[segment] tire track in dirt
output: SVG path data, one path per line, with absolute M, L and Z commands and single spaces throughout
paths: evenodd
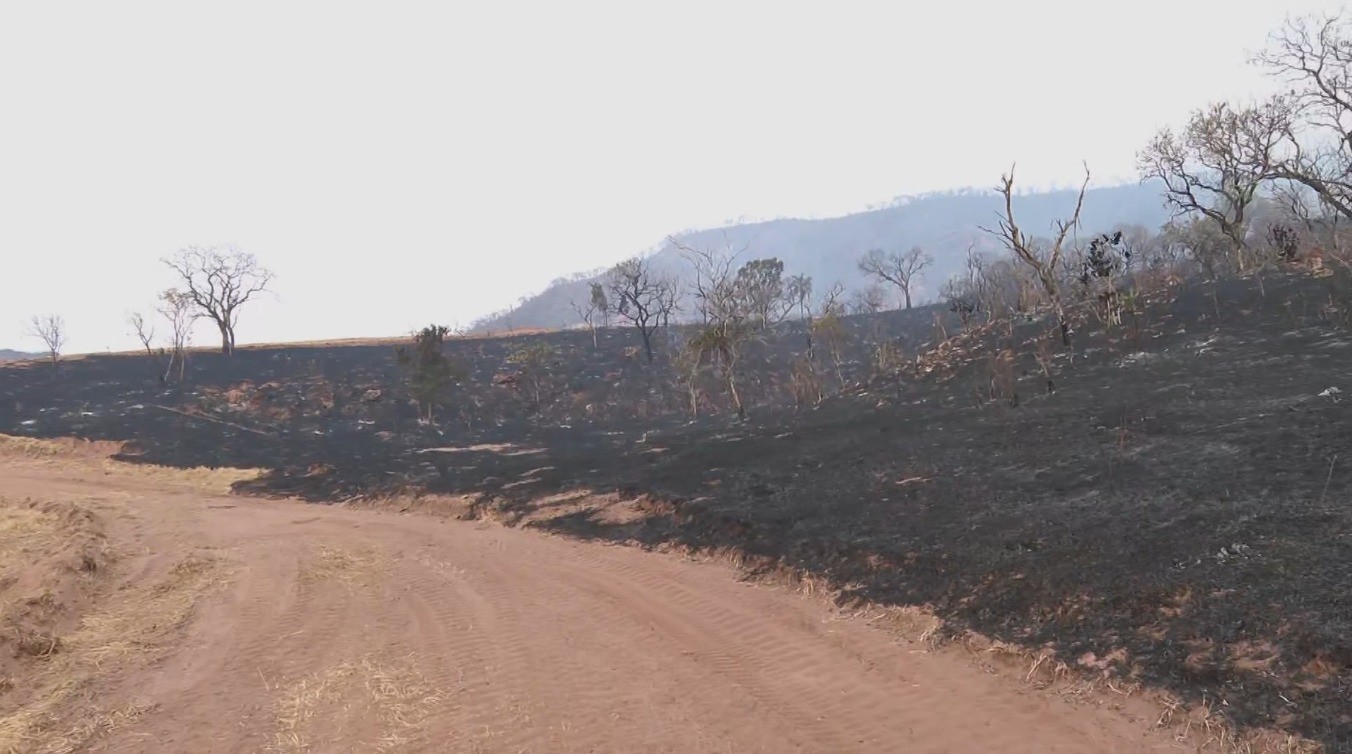
M 678 586 L 668 586 L 654 593 L 654 576 L 628 567 L 610 567 L 605 577 L 592 576 L 593 569 L 567 569 L 569 578 L 609 597 L 616 613 L 655 627 L 672 643 L 753 698 L 760 713 L 771 715 L 783 729 L 797 732 L 796 743 L 806 751 L 883 750 L 901 740 L 926 740 L 936 724 L 948 722 L 931 693 L 917 693 L 913 685 L 869 671 L 841 658 L 838 651 L 807 631 L 784 632 L 780 623 L 767 626 L 761 617 L 711 601 Z M 1027 748 L 1018 738 L 996 736 L 968 742 L 965 747 L 1004 751 L 1048 751 L 1041 743 Z M 956 732 L 948 729 L 940 748 L 951 748 Z M 915 743 L 909 750 L 926 751 L 924 743 Z
M 465 581 L 456 566 L 436 559 L 435 554 L 411 563 L 406 561 L 400 574 L 411 607 L 419 652 L 433 668 L 429 676 L 439 687 L 451 694 L 451 702 L 443 707 L 436 729 L 449 739 L 465 743 L 492 738 L 500 718 L 498 711 L 509 706 L 509 681 L 513 672 L 524 673 L 525 664 L 513 649 L 524 640 L 510 639 L 510 629 L 501 624 L 491 602 Z M 446 750 L 458 750 L 450 745 Z

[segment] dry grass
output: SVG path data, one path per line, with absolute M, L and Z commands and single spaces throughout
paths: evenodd
M 37 507 L 30 500 L 21 502 L 0 498 L 0 569 L 8 573 L 18 558 L 39 549 L 50 541 L 58 529 L 60 518 L 54 513 Z
M 309 581 L 335 580 L 350 584 L 369 584 L 381 574 L 384 561 L 382 554 L 373 548 L 355 552 L 337 549 L 322 545 L 317 548 L 313 557 L 302 566 L 300 578 Z
M 47 659 L 64 649 L 64 640 L 51 629 L 61 615 L 61 601 L 91 589 L 92 578 L 108 561 L 107 546 L 101 534 L 98 520 L 89 508 L 75 503 L 9 499 L 0 496 L 0 633 L 0 643 L 8 642 L 16 657 Z
M 225 575 L 219 561 L 197 554 L 187 554 L 158 582 L 120 593 L 116 602 L 85 617 L 78 630 L 61 639 L 61 651 L 51 656 L 30 684 L 35 690 L 24 704 L 0 721 L 0 753 L 62 754 L 84 749 L 89 741 L 139 717 L 146 709 L 135 706 L 107 710 L 89 693 L 96 681 L 130 665 L 151 663 L 190 617 L 197 600 Z
M 307 752 L 317 749 L 327 750 L 339 741 L 346 747 L 360 748 L 359 742 L 378 751 L 400 750 L 409 745 L 445 695 L 420 674 L 412 656 L 397 666 L 380 665 L 368 658 L 338 665 L 308 677 L 280 690 L 275 704 L 276 729 L 267 749 L 273 752 Z
M 42 458 L 50 458 L 71 455 L 71 443 L 0 434 L 0 453 L 7 455 L 12 455 Z
M 203 467 L 182 469 L 145 464 L 119 462 L 110 457 L 124 449 L 121 443 L 82 440 L 77 438 L 41 439 L 0 434 L 0 457 L 10 462 L 41 464 L 45 466 L 71 464 L 97 469 L 105 475 L 121 479 L 151 480 L 160 483 L 219 493 L 229 493 L 234 483 L 256 478 L 264 472 L 260 469 L 212 468 Z
M 1217 752 L 1221 754 L 1319 754 L 1325 750 L 1320 744 L 1287 734 L 1261 732 L 1246 734 L 1236 732 L 1215 709 L 1215 704 L 1209 700 L 1198 706 L 1189 708 L 1180 699 L 1165 699 L 1160 717 L 1154 727 L 1172 729 L 1178 742 L 1193 744 L 1198 752 Z
M 76 543 L 91 544 L 100 537 L 91 508 L 72 501 L 55 502 L 29 499 L 18 500 L 0 496 L 0 573 L 16 573 L 21 568 L 52 552 L 56 545 Z M 88 563 L 83 561 L 100 554 L 96 552 L 84 553 L 81 562 L 74 564 L 78 570 L 91 572 L 97 569 L 97 563 Z
M 198 599 L 210 588 L 220 583 L 224 575 L 218 560 L 197 554 L 189 554 L 175 565 L 163 580 L 151 586 L 120 598 L 117 605 L 97 612 L 85 618 L 80 631 L 76 632 L 67 643 L 72 651 L 80 651 L 100 665 L 110 661 L 131 657 L 147 658 L 187 621 Z

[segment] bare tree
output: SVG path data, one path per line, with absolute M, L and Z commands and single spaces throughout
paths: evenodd
M 824 291 L 816 308 L 820 315 L 832 313 L 842 317 L 845 313 L 845 306 L 843 301 L 846 290 L 843 284 L 836 282 Z
M 128 315 L 128 321 L 151 362 L 157 379 L 160 385 L 164 386 L 167 382 L 171 367 L 167 350 L 163 347 L 155 345 L 155 325 L 151 322 L 147 322 L 143 314 L 136 311 Z
M 167 322 L 169 334 L 169 348 L 157 345 L 156 326 L 139 312 L 129 314 L 128 321 L 156 371 L 157 379 L 162 386 L 167 384 L 177 367 L 179 383 L 185 379 L 188 346 L 191 339 L 191 327 L 199 315 L 195 304 L 189 296 L 175 289 L 169 289 L 160 294 L 156 310 Z
M 1019 262 L 1032 270 L 1036 276 L 1054 311 L 1064 347 L 1070 348 L 1071 343 L 1069 322 L 1066 315 L 1058 278 L 1066 239 L 1071 230 L 1079 225 L 1084 198 L 1090 178 L 1089 170 L 1086 163 L 1084 180 L 1078 194 L 1073 213 L 1069 220 L 1058 220 L 1055 224 L 1055 236 L 1046 247 L 1027 237 L 1017 224 L 1013 207 L 1014 183 L 1014 167 L 1002 178 L 998 189 L 1003 197 L 1005 207 L 997 231 L 982 227 L 982 230 L 997 237 Z
M 170 360 L 167 375 L 176 365 L 180 383 L 184 379 L 192 326 L 199 316 L 194 300 L 187 293 L 174 289 L 168 289 L 161 294 L 158 311 L 169 325 L 170 347 Z
M 744 344 L 755 338 L 768 322 L 778 319 L 784 297 L 782 278 L 782 263 L 777 260 L 751 260 L 733 273 L 734 254 L 715 252 L 679 245 L 692 268 L 695 277 L 689 289 L 701 324 L 687 341 L 682 353 L 693 413 L 698 405 L 696 382 L 704 365 L 716 366 L 738 417 L 745 418 L 745 408 L 737 386 L 737 368 Z
M 632 324 L 639 331 L 648 364 L 654 361 L 653 336 L 656 330 L 671 313 L 675 302 L 672 282 L 654 272 L 649 261 L 635 256 L 618 264 L 608 272 L 607 282 L 615 314 Z
M 664 287 L 658 297 L 660 325 L 664 333 L 669 333 L 671 319 L 680 309 L 681 287 L 678 279 L 668 277 L 664 282 Z
M 858 266 L 861 272 L 879 281 L 896 286 L 902 292 L 905 310 L 910 310 L 912 306 L 913 283 L 925 268 L 933 263 L 933 257 L 917 246 L 905 252 L 894 251 L 885 253 L 882 249 L 872 249 L 859 259 Z
M 1344 215 L 1321 194 L 1302 183 L 1288 180 L 1278 182 L 1274 192 L 1274 199 L 1281 203 L 1285 221 L 1299 225 L 1306 248 L 1301 251 L 1309 254 L 1308 246 L 1316 246 L 1325 250 L 1338 260 L 1346 262 L 1348 247 L 1352 240 L 1352 217 Z
M 718 252 L 696 248 L 677 242 L 677 246 L 689 265 L 693 276 L 688 285 L 695 312 L 699 317 L 701 323 L 707 324 L 721 316 L 723 310 L 730 306 L 734 296 L 735 275 L 734 264 L 738 253 Z
M 255 295 L 267 290 L 274 277 L 271 271 L 259 265 L 255 255 L 232 247 L 219 248 L 191 246 L 180 250 L 174 256 L 161 260 L 177 273 L 185 287 L 185 293 L 201 314 L 211 319 L 220 330 L 222 341 L 222 353 L 232 355 L 236 346 L 235 331 L 240 308 Z
M 1253 61 L 1291 87 L 1285 105 L 1298 121 L 1283 124 L 1284 151 L 1274 170 L 1275 177 L 1296 181 L 1317 193 L 1324 204 L 1345 218 L 1352 219 L 1352 26 L 1344 12 L 1291 18 L 1269 38 L 1269 44 Z
M 64 320 L 60 315 L 53 314 L 44 316 L 35 315 L 30 319 L 29 335 L 39 339 L 43 342 L 48 352 L 53 371 L 57 369 L 61 352 L 66 340 L 66 332 Z
M 590 297 L 584 305 L 575 301 L 570 304 L 587 327 L 592 337 L 594 349 L 598 348 L 597 328 L 608 325 L 609 309 L 609 303 L 602 283 L 594 282 L 590 284 Z

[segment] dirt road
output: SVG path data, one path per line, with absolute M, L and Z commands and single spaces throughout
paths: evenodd
M 12 464 L 0 459 L 0 499 L 46 516 L 63 505 L 90 512 L 107 565 L 66 593 L 66 609 L 82 613 L 51 652 L 17 666 L 21 681 L 0 696 L 0 748 L 21 751 L 205 752 L 309 751 L 600 752 L 1124 752 L 1189 750 L 1143 720 L 1088 704 L 1076 705 L 985 672 L 954 652 L 929 653 L 779 588 L 740 582 L 729 567 L 632 549 L 597 545 L 487 524 L 242 498 L 210 492 L 205 485 L 69 464 Z

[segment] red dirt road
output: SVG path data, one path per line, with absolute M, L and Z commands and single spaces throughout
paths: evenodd
M 19 751 L 196 752 L 306 751 L 591 752 L 1119 752 L 1192 751 L 1138 716 L 1036 692 L 1008 673 L 993 676 L 956 651 L 929 652 L 783 589 L 740 582 L 730 567 L 485 524 L 225 496 L 166 478 L 104 472 L 99 466 L 12 464 L 0 457 L 0 499 L 67 500 L 93 512 L 104 528 L 111 556 L 86 609 L 114 615 L 125 600 L 121 640 L 72 637 L 58 658 L 79 683 L 30 719 L 0 694 L 0 713 L 28 721 Z M 41 665 L 32 665 L 28 689 L 50 688 Z M 108 624 L 86 621 L 85 633 Z

